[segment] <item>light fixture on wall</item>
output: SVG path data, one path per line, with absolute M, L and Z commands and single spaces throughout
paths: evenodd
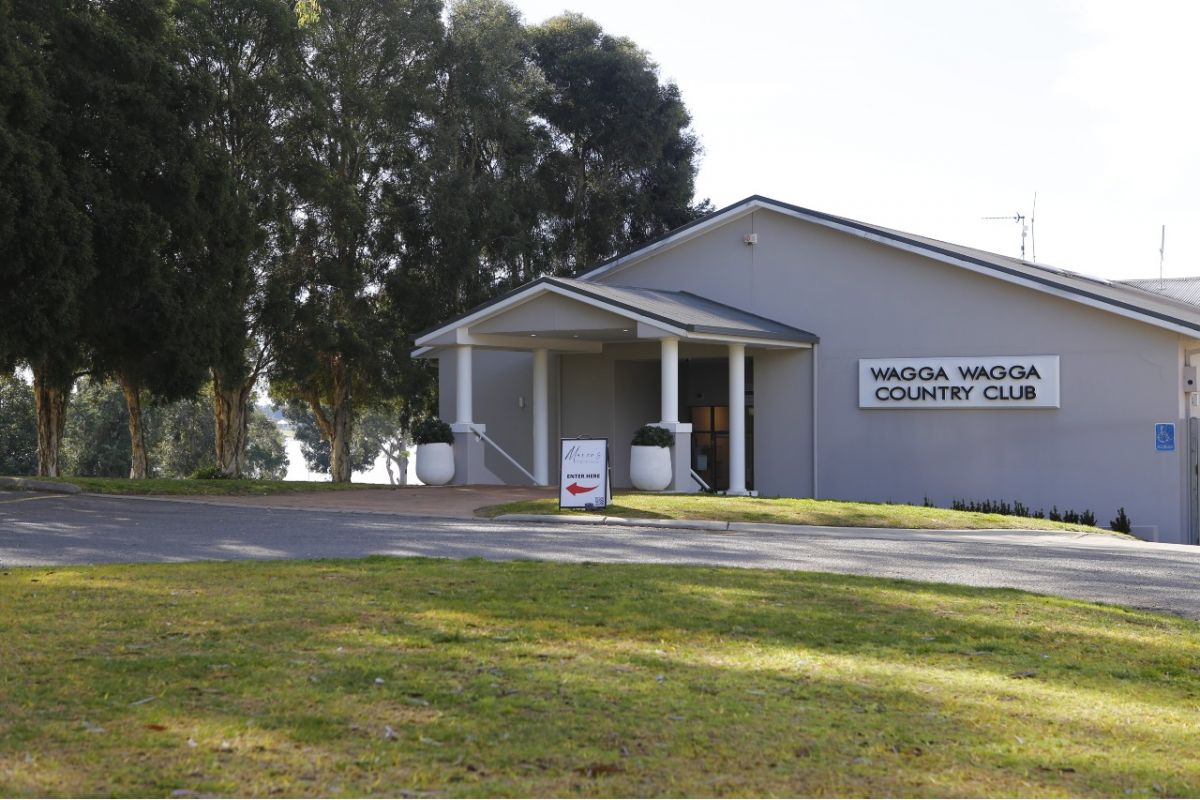
M 743 238 L 744 244 L 752 246 L 758 244 L 758 237 L 757 233 L 746 233 Z
M 519 409 L 524 409 L 526 406 L 526 398 L 522 395 L 518 396 L 517 404 Z

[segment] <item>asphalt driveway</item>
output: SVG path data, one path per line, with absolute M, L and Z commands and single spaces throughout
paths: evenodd
M 340 558 L 372 555 L 608 562 L 676 563 L 824 571 L 1019 589 L 1172 612 L 1200 620 L 1200 548 L 1144 543 L 1107 537 L 1033 532 L 955 532 L 767 526 L 752 531 L 718 532 L 570 524 L 537 524 L 361 512 L 242 507 L 150 499 L 85 495 L 61 496 L 0 492 L 0 567 L 203 560 Z

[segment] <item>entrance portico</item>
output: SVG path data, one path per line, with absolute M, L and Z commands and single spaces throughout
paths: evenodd
M 542 278 L 419 337 L 417 355 L 441 360 L 442 414 L 455 430 L 456 483 L 517 483 L 546 485 L 556 480 L 552 439 L 582 435 L 610 438 L 616 487 L 627 481 L 628 442 L 633 430 L 648 422 L 670 430 L 674 437 L 672 491 L 686 492 L 704 489 L 692 471 L 692 423 L 681 416 L 680 357 L 728 360 L 729 428 L 729 494 L 747 493 L 746 358 L 759 351 L 811 349 L 817 336 L 689 293 L 596 284 L 561 278 Z M 476 372 L 481 353 L 488 353 L 489 381 L 482 385 Z M 496 378 L 516 391 L 515 396 L 495 396 Z M 474 386 L 493 386 L 493 394 L 475 403 Z M 656 375 L 645 370 L 658 360 Z M 524 356 L 498 357 L 500 351 Z

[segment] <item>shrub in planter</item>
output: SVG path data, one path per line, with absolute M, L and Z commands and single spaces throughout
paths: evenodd
M 449 424 L 436 418 L 427 418 L 416 424 L 413 429 L 413 438 L 417 445 L 416 452 L 416 473 L 419 480 L 428 485 L 444 485 L 454 477 L 453 433 Z
M 436 418 L 426 418 L 417 423 L 414 427 L 412 433 L 414 441 L 418 445 L 439 443 L 454 444 L 454 439 L 452 429 L 448 423 Z
M 674 434 L 664 428 L 646 424 L 634 434 L 631 447 L 630 478 L 635 488 L 645 491 L 661 491 L 670 485 L 673 473 L 670 448 L 674 443 Z

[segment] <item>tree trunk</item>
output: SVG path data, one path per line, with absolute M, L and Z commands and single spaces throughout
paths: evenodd
M 129 478 L 134 479 L 146 479 L 148 475 L 148 463 L 141 417 L 140 386 L 137 382 L 130 380 L 122 374 L 121 379 L 122 390 L 126 400 L 128 411 L 128 422 L 131 444 L 131 466 Z
M 334 483 L 351 483 L 352 467 L 350 444 L 352 409 L 348 371 L 342 359 L 336 358 L 333 365 L 333 379 L 331 403 L 333 419 L 330 443 L 331 447 L 331 478 Z
M 236 383 L 225 379 L 219 370 L 213 369 L 213 387 L 216 464 L 222 475 L 231 478 L 241 478 L 243 473 L 248 440 L 249 400 L 253 387 L 252 383 Z
M 330 444 L 331 450 L 330 472 L 332 481 L 336 483 L 351 483 L 352 465 L 350 450 L 350 439 L 352 415 L 352 403 L 348 370 L 341 357 L 334 357 L 331 361 L 332 390 L 330 400 L 332 419 L 325 412 L 318 393 L 314 390 L 306 398 L 323 437 Z
M 49 367 L 43 363 L 34 367 L 34 387 L 38 442 L 38 456 L 37 475 L 47 477 L 61 477 L 60 457 L 62 440 L 65 428 L 66 412 L 71 386 L 56 385 L 49 375 Z

